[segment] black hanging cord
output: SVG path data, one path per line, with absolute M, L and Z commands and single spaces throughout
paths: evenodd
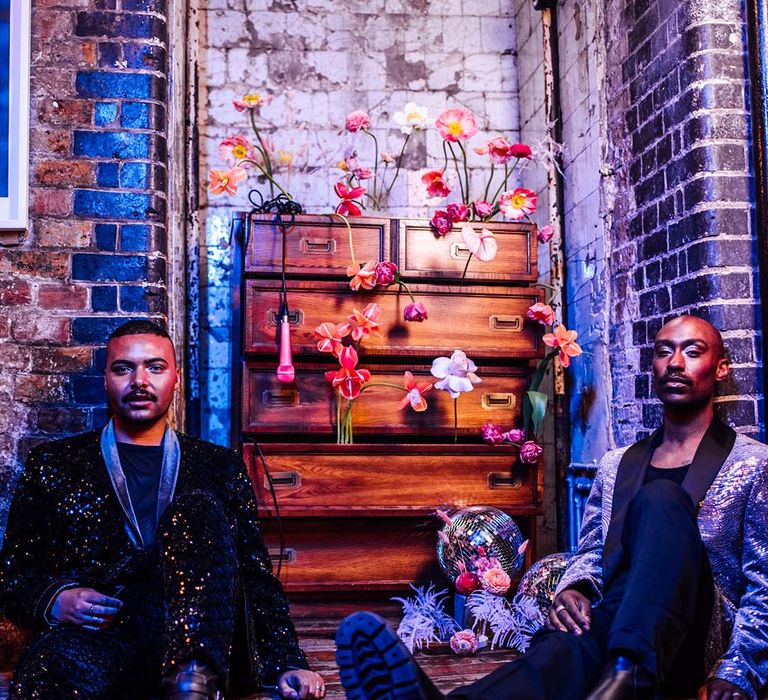
M 276 575 L 279 578 L 286 549 L 285 540 L 285 535 L 283 523 L 280 514 L 278 501 L 272 477 L 265 457 L 259 443 L 254 443 L 264 470 L 270 490 L 275 512 L 275 517 L 278 525 L 279 547 L 279 554 Z

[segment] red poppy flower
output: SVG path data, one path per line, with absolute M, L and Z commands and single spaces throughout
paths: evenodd
M 341 367 L 337 372 L 329 371 L 325 373 L 326 380 L 332 383 L 333 387 L 339 390 L 340 395 L 349 400 L 352 400 L 358 397 L 364 383 L 370 380 L 370 372 L 364 369 L 358 370 L 356 368 L 358 357 L 357 353 L 353 347 L 349 346 L 342 348 L 338 356 Z

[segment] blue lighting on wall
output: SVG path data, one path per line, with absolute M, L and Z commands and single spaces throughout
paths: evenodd
M 10 111 L 10 0 L 0 0 L 0 197 L 9 197 L 9 153 Z

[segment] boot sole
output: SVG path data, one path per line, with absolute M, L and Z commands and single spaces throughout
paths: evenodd
M 341 622 L 336 634 L 336 658 L 340 674 L 340 680 L 347 694 L 348 700 L 427 700 L 420 686 L 418 670 L 412 656 L 396 635 L 380 616 L 367 612 L 359 612 L 351 615 Z

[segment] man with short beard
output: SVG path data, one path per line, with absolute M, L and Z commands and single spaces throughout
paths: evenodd
M 9 697 L 33 700 L 101 700 L 144 699 L 161 694 L 169 700 L 213 700 L 222 698 L 235 675 L 249 684 L 275 684 L 282 698 L 322 698 L 325 694 L 322 678 L 310 670 L 292 625 L 282 587 L 274 576 L 260 530 L 255 498 L 241 459 L 232 451 L 172 430 L 166 418 L 179 380 L 173 343 L 165 330 L 151 321 L 131 321 L 116 329 L 107 343 L 105 386 L 112 417 L 103 429 L 39 446 L 32 451 L 14 492 L 0 559 L 0 604 L 2 613 L 19 626 L 33 631 L 29 646 L 16 668 Z
M 715 420 L 713 400 L 717 383 L 727 378 L 729 368 L 720 334 L 708 321 L 683 315 L 665 324 L 654 339 L 652 370 L 655 391 L 663 406 L 664 425 L 640 443 L 608 453 L 601 462 L 585 510 L 579 545 L 556 590 L 545 628 L 536 633 L 527 652 L 474 684 L 454 690 L 446 696 L 452 700 L 630 700 L 656 697 L 657 692 L 701 700 L 756 699 L 768 678 L 768 448 Z M 372 613 L 358 613 L 344 620 L 337 633 L 339 673 L 350 700 L 437 700 L 445 697 L 429 680 L 391 630 Z

